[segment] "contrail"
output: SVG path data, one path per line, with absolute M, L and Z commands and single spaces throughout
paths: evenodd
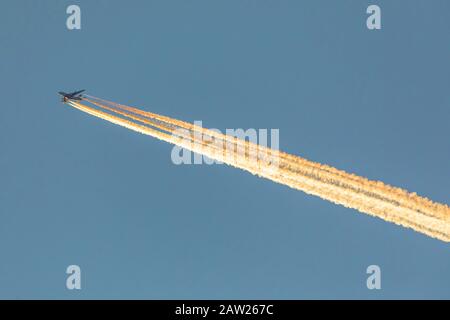
M 254 174 L 339 204 L 421 232 L 430 236 L 450 243 L 450 209 L 447 205 L 434 202 L 418 195 L 399 188 L 390 186 L 379 181 L 374 181 L 325 165 L 307 160 L 297 156 L 278 151 L 182 121 L 90 96 L 85 99 L 100 108 L 113 114 L 93 108 L 74 101 L 68 101 L 71 106 L 95 116 L 138 132 L 149 135 L 184 148 L 204 155 L 210 158 L 248 171 Z M 214 138 L 214 143 L 205 143 L 205 136 L 210 138 Z M 125 117 L 132 120 L 127 120 L 121 117 Z M 226 145 L 226 151 L 222 148 Z M 231 150 L 227 147 L 232 145 Z

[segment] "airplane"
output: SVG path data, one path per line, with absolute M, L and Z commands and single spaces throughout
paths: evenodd
M 82 95 L 80 94 L 86 90 L 79 90 L 81 91 L 76 91 L 71 93 L 59 92 L 58 92 L 62 97 L 62 102 L 66 102 L 70 100 L 82 100 Z

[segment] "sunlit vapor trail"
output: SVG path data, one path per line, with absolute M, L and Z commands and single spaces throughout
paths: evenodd
M 422 205 L 433 205 L 433 203 L 427 199 L 422 197 L 418 197 L 399 188 L 392 187 L 380 182 L 374 182 L 362 177 L 347 173 L 329 166 L 317 163 L 292 155 L 282 152 L 276 151 L 281 159 L 282 157 L 286 164 L 292 164 L 297 166 L 297 169 L 300 164 L 302 168 L 319 168 L 322 175 L 328 179 L 338 179 L 345 182 L 349 185 L 356 187 L 367 183 L 371 185 L 371 192 L 381 197 L 387 194 L 392 198 L 399 202 L 404 202 L 403 205 L 413 208 L 415 203 L 419 203 Z M 136 108 L 126 106 L 102 99 L 91 96 L 92 98 L 114 106 L 115 107 L 153 119 L 165 121 L 175 126 L 180 126 L 194 131 L 199 130 L 204 134 L 224 139 L 229 142 L 247 146 L 249 148 L 271 152 L 273 151 L 263 146 L 253 144 L 247 141 L 239 140 L 234 137 L 225 135 L 175 119 L 140 110 Z M 96 104 L 101 107 L 105 105 Z M 291 170 L 296 169 L 294 165 Z M 94 101 L 87 99 L 89 101 L 95 103 Z M 432 211 L 436 211 L 435 207 Z
M 277 151 L 197 126 L 178 120 L 90 96 L 87 100 L 102 109 L 133 120 L 127 120 L 103 111 L 72 101 L 68 104 L 78 109 L 111 122 L 180 146 L 184 148 L 207 156 L 213 159 L 248 171 L 252 173 L 320 197 L 338 204 L 358 210 L 413 229 L 444 241 L 450 241 L 450 208 L 446 205 L 437 203 L 402 189 L 390 186 L 378 181 L 373 181 L 324 165 L 282 152 Z M 236 147 L 245 146 L 248 152 L 243 154 L 236 152 L 237 148 L 232 149 L 232 157 L 218 148 L 216 144 L 205 144 L 201 135 L 207 135 L 227 143 L 232 143 Z M 248 158 L 249 154 L 254 153 L 258 154 L 262 151 L 271 156 L 277 156 L 277 168 L 273 163 L 265 161 L 253 161 Z M 172 133 L 180 127 L 189 131 L 188 139 L 181 139 Z M 143 123 L 138 125 L 135 121 Z

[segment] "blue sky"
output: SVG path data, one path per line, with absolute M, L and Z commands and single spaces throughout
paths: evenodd
M 174 165 L 169 158 L 172 146 L 89 116 L 62 104 L 56 91 L 86 88 L 93 95 L 188 121 L 201 120 L 207 128 L 279 128 L 281 150 L 413 191 L 449 205 L 450 67 L 449 58 L 450 3 L 446 1 L 174 1 L 7 1 L 0 11 L 0 84 L 2 95 L 0 114 L 0 298 L 140 298 L 237 298 L 299 299 L 304 298 L 450 298 L 450 249 L 446 243 L 334 204 L 224 165 Z M 82 271 L 82 290 L 69 292 L 65 286 L 67 265 L 78 264 Z M 382 30 L 370 31 L 366 28 L 366 7 L 376 2 L 382 9 Z M 82 30 L 70 31 L 66 28 L 66 8 L 70 4 L 79 4 L 82 12 Z M 373 264 L 381 266 L 382 290 L 366 289 L 366 267 Z

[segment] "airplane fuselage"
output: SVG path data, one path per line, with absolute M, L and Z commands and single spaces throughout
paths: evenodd
M 81 91 L 78 91 L 70 93 L 62 92 L 58 92 L 62 97 L 62 102 L 67 102 L 70 100 L 82 100 L 82 97 L 81 92 L 85 91 L 83 90 L 79 90 Z

